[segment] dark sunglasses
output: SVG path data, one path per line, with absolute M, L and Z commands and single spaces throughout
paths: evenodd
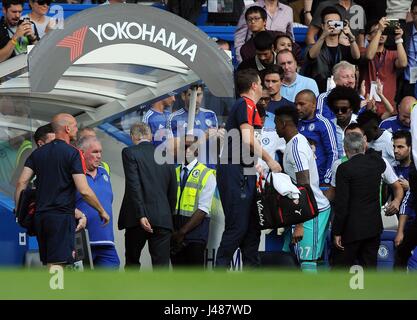
M 35 2 L 39 4 L 37 5 L 45 5 L 45 4 L 49 6 L 50 6 L 51 2 L 51 0 L 39 0 Z
M 340 113 L 344 114 L 348 112 L 349 108 L 347 107 L 342 107 L 340 108 L 335 108 L 335 112 L 336 114 Z

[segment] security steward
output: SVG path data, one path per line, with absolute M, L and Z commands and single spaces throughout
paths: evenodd
M 204 254 L 208 240 L 210 219 L 210 214 L 212 201 L 216 186 L 215 172 L 197 160 L 198 154 L 198 142 L 192 137 L 181 141 L 180 146 L 176 153 L 176 157 L 177 163 L 184 163 L 176 168 L 176 173 L 178 186 L 176 211 L 174 215 L 174 226 L 175 230 L 172 236 L 171 253 L 171 262 L 173 266 L 197 266 L 204 267 Z

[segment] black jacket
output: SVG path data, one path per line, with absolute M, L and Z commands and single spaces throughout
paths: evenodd
M 380 190 L 381 176 L 386 167 L 385 163 L 381 156 L 376 152 L 364 154 L 359 154 L 354 156 L 339 166 L 336 175 L 336 185 L 335 214 L 332 227 L 333 235 L 342 235 L 342 243 L 348 243 L 377 236 L 383 231 L 383 227 L 380 204 Z
M 137 145 L 125 148 L 122 152 L 122 157 L 125 176 L 125 192 L 118 221 L 118 226 L 119 230 L 140 225 L 139 220 L 143 217 L 147 217 L 152 227 L 158 227 L 173 230 L 173 225 L 172 216 L 175 210 L 177 193 L 177 183 L 175 169 L 173 165 L 163 164 L 164 165 L 157 164 L 154 158 L 155 147 L 149 142 L 142 142 Z

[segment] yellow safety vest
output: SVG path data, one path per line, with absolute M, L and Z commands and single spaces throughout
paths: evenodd
M 20 146 L 17 152 L 16 159 L 16 167 L 19 165 L 21 158 L 23 154 L 26 150 L 32 150 L 32 142 L 28 140 L 24 140 Z
M 107 162 L 102 161 L 100 164 L 100 166 L 104 168 L 108 175 L 110 176 L 110 168 Z
M 205 186 L 210 175 L 215 173 L 213 170 L 208 168 L 203 164 L 198 162 L 189 174 L 184 188 L 181 193 L 180 179 L 181 177 L 181 166 L 176 167 L 176 173 L 178 186 L 177 195 L 177 214 L 188 217 L 191 217 L 198 208 L 198 202 L 201 192 Z

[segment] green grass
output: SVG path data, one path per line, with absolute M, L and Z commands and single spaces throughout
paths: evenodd
M 401 273 L 364 272 L 364 290 L 352 290 L 349 285 L 350 280 L 353 275 L 346 272 L 325 272 L 316 275 L 297 272 L 264 270 L 240 272 L 201 272 L 193 270 L 162 271 L 122 272 L 87 271 L 83 272 L 64 271 L 64 290 L 52 290 L 49 285 L 51 276 L 46 270 L 29 271 L 25 270 L 0 270 L 0 299 L 146 299 L 150 300 L 157 299 L 167 300 L 176 299 L 182 300 L 213 299 L 248 299 L 252 300 L 289 299 L 417 299 L 417 275 Z

